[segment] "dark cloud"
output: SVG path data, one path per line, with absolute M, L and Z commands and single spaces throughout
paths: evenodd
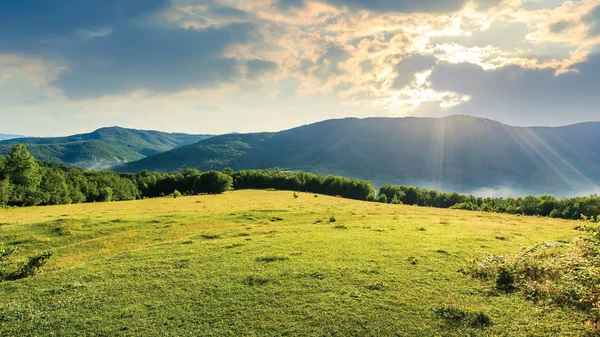
M 243 61 L 222 56 L 225 49 L 235 44 L 240 44 L 255 40 L 256 30 L 253 25 L 241 23 L 199 30 L 176 27 L 159 22 L 152 16 L 170 5 L 170 0 L 45 0 L 15 1 L 11 0 L 0 9 L 0 52 L 35 55 L 68 67 L 52 84 L 72 99 L 83 99 L 113 94 L 119 94 L 141 89 L 156 92 L 171 92 L 200 87 L 214 86 L 224 82 L 233 82 L 243 77 Z M 207 14 L 212 17 L 241 18 L 246 17 L 246 12 L 230 7 L 209 3 Z M 270 70 L 272 65 L 249 62 L 248 67 L 248 76 L 258 77 L 261 72 Z
M 126 26 L 117 28 L 109 35 L 94 38 L 74 46 L 67 54 L 70 71 L 62 75 L 53 84 L 62 89 L 66 95 L 73 99 L 83 99 L 91 97 L 128 92 L 138 89 L 163 92 L 177 91 L 195 87 L 215 86 L 222 82 L 229 82 L 239 78 L 241 72 L 237 60 L 220 56 L 223 50 L 232 44 L 246 41 L 253 30 L 249 24 L 234 24 L 223 28 L 210 28 L 202 30 L 188 29 Z
M 451 91 L 472 96 L 471 100 L 452 109 L 448 113 L 472 114 L 519 125 L 544 124 L 564 124 L 584 120 L 598 120 L 599 116 L 596 107 L 600 105 L 600 79 L 597 75 L 600 71 L 600 55 L 592 55 L 587 62 L 579 64 L 574 68 L 579 71 L 555 76 L 554 70 L 535 70 L 522 68 L 518 66 L 509 66 L 490 71 L 486 71 L 479 66 L 467 63 L 459 64 L 438 63 L 430 78 L 433 89 L 440 91 Z
M 275 63 L 270 61 L 255 59 L 247 60 L 246 64 L 247 68 L 247 72 L 246 76 L 250 79 L 254 79 L 258 78 L 261 74 L 272 72 L 278 69 L 278 65 Z
M 320 83 L 325 83 L 331 76 L 343 74 L 343 72 L 339 65 L 349 58 L 349 54 L 337 45 L 330 45 L 325 50 L 322 56 L 315 62 L 309 59 L 303 59 L 301 62 L 301 69 L 305 74 L 314 76 L 322 81 Z
M 584 20 L 590 25 L 589 36 L 594 37 L 600 34 L 600 5 L 596 7 L 589 13 L 589 14 L 585 16 Z
M 429 55 L 422 55 L 414 55 L 403 60 L 399 62 L 395 69 L 397 74 L 393 84 L 394 88 L 402 88 L 411 83 L 415 78 L 415 74 L 429 69 L 436 65 L 437 60 L 436 60 L 435 56 Z
M 0 50 L 23 51 L 32 51 L 42 48 L 51 49 L 52 45 L 74 37 L 77 32 L 101 29 L 142 17 L 156 12 L 169 6 L 171 0 L 28 0 L 7 0 L 2 2 L 0 13 Z
M 320 0 L 331 5 L 342 7 L 347 7 L 352 10 L 367 10 L 381 12 L 420 13 L 442 13 L 453 12 L 461 9 L 469 1 L 465 0 Z M 292 7 L 301 7 L 305 4 L 303 0 L 279 0 L 279 7 L 285 9 Z M 481 9 L 485 9 L 499 4 L 502 0 L 475 0 Z
M 558 34 L 560 33 L 571 26 L 572 24 L 571 22 L 562 20 L 564 21 L 561 21 L 551 24 L 549 28 L 550 28 L 550 32 L 555 33 L 553 34 Z
M 305 4 L 305 0 L 279 0 L 277 7 L 281 10 L 285 11 L 297 8 L 303 8 Z

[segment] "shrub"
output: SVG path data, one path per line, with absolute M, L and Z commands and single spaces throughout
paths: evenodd
M 177 198 L 181 196 L 181 194 L 176 188 L 173 193 L 173 198 Z
M 450 306 L 442 306 L 434 309 L 435 314 L 439 317 L 443 319 L 448 323 L 454 325 L 465 325 L 472 328 L 484 328 L 492 325 L 492 319 L 483 312 L 474 312 L 466 310 L 460 309 Z
M 469 260 L 461 267 L 462 272 L 474 278 L 493 281 L 496 289 L 506 292 L 519 291 L 527 298 L 536 302 L 553 303 L 560 306 L 578 309 L 588 314 L 591 324 L 592 334 L 600 334 L 600 293 L 597 287 L 600 282 L 600 273 L 596 272 L 600 269 L 600 228 L 597 223 L 584 219 L 579 227 L 581 234 L 577 237 L 567 242 L 548 242 L 536 245 L 513 257 L 508 258 L 492 256 L 481 261 Z
M 386 195 L 384 194 L 380 194 L 377 199 L 378 202 L 383 203 L 387 203 L 387 199 L 388 200 Z
M 376 196 L 375 193 L 371 193 L 367 196 L 366 201 L 373 202 L 376 200 Z
M 0 281 L 6 280 L 9 281 L 21 279 L 35 275 L 39 269 L 45 265 L 52 255 L 51 251 L 45 251 L 45 252 L 29 257 L 26 261 L 21 263 L 14 271 L 10 272 L 0 269 Z M 8 255 L 4 255 L 5 258 L 14 252 L 14 248 Z M 8 251 L 4 250 L 4 254 Z M 1 251 L 0 254 L 3 254 Z

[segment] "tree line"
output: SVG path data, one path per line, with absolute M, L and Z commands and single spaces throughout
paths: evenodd
M 500 213 L 517 214 L 579 220 L 582 216 L 589 217 L 598 217 L 600 213 L 600 198 L 597 194 L 584 197 L 579 197 L 559 199 L 551 195 L 529 196 L 514 198 L 510 197 L 506 198 L 485 198 L 455 193 L 446 193 L 435 190 L 430 190 L 409 186 L 384 185 L 380 188 L 378 201 L 382 202 L 433 207 Z
M 375 189 L 370 182 L 336 176 L 323 177 L 316 174 L 297 172 L 283 172 L 272 170 L 250 171 L 234 171 L 227 169 L 222 172 L 215 171 L 203 172 L 196 169 L 187 169 L 181 172 L 163 173 L 152 173 L 148 171 L 142 171 L 137 174 L 121 174 L 110 171 L 92 171 L 73 167 L 37 162 L 24 145 L 18 143 L 6 157 L 0 158 L 0 205 L 19 206 L 52 205 L 91 202 L 122 201 L 167 196 L 210 194 L 218 194 L 233 189 L 276 189 L 311 192 L 361 200 L 365 200 L 369 194 L 375 193 Z
M 196 169 L 187 169 L 181 172 L 161 173 L 142 171 L 136 174 L 121 174 L 109 171 L 94 171 L 36 161 L 23 144 L 17 144 L 6 157 L 0 158 L 0 205 L 17 206 L 52 205 L 91 202 L 119 201 L 168 196 L 207 194 L 218 194 L 233 189 L 272 189 L 308 192 L 354 199 L 389 203 L 501 213 L 545 216 L 568 219 L 580 219 L 582 215 L 588 217 L 598 217 L 600 213 L 600 197 L 596 195 L 562 199 L 547 195 L 518 198 L 485 198 L 455 193 L 448 193 L 409 186 L 383 185 L 377 193 L 371 182 L 332 175 L 325 177 L 318 174 L 272 170 L 253 170 L 233 171 L 227 168 L 221 172 L 216 171 L 202 172 Z

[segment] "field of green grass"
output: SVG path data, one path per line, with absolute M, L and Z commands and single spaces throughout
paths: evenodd
M 570 238 L 576 235 L 576 222 L 563 220 L 371 203 L 303 193 L 294 198 L 293 192 L 237 191 L 215 196 L 152 199 L 138 201 L 0 210 L 0 242 L 18 247 L 17 259 L 49 249 L 54 255 L 36 276 L 21 280 L 0 282 L 0 336 L 142 335 L 151 336 L 578 336 L 583 334 L 585 317 L 577 312 L 532 303 L 519 294 L 497 294 L 490 286 L 457 272 L 466 257 L 483 258 L 490 255 L 512 255 L 533 244 Z

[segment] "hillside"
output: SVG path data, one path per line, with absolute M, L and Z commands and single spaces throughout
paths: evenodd
M 6 134 L 1 134 L 0 132 L 0 141 L 5 140 L 13 139 L 16 138 L 20 138 L 25 137 L 20 135 Z
M 138 160 L 150 155 L 166 151 L 211 137 L 207 135 L 194 135 L 178 133 L 169 133 L 154 131 L 138 130 L 116 127 L 100 128 L 92 133 L 75 135 L 66 137 L 46 138 L 24 138 L 7 140 L 0 142 L 0 155 L 7 154 L 16 143 L 24 143 L 36 159 L 50 162 L 76 165 L 91 168 L 107 168 L 122 163 Z
M 260 336 L 585 336 L 586 318 L 579 310 L 535 303 L 519 293 L 507 294 L 495 292 L 493 287 L 457 272 L 467 258 L 481 259 L 490 255 L 511 256 L 536 243 L 568 239 L 576 235 L 576 222 L 541 218 L 446 210 L 363 202 L 303 193 L 294 199 L 292 192 L 238 191 L 224 194 L 189 197 L 0 210 L 0 241 L 18 249 L 14 261 L 48 249 L 54 254 L 38 275 L 23 280 L 0 282 L 0 336 L 89 335 Z M 337 221 L 330 224 L 329 219 L 334 212 Z
M 119 167 L 118 171 L 138 171 L 144 169 L 155 171 L 169 171 L 190 167 L 206 170 L 230 167 L 234 169 L 279 168 L 308 171 L 323 174 L 336 174 L 374 181 L 374 185 L 391 184 L 414 185 L 448 191 L 484 194 L 499 190 L 509 194 L 550 193 L 561 196 L 596 192 L 595 185 L 600 183 L 600 153 L 596 150 L 600 140 L 600 123 L 587 123 L 556 128 L 544 127 L 525 128 L 508 126 L 494 121 L 466 116 L 453 116 L 439 119 L 429 118 L 379 118 L 330 120 L 272 134 L 219 136 Z

